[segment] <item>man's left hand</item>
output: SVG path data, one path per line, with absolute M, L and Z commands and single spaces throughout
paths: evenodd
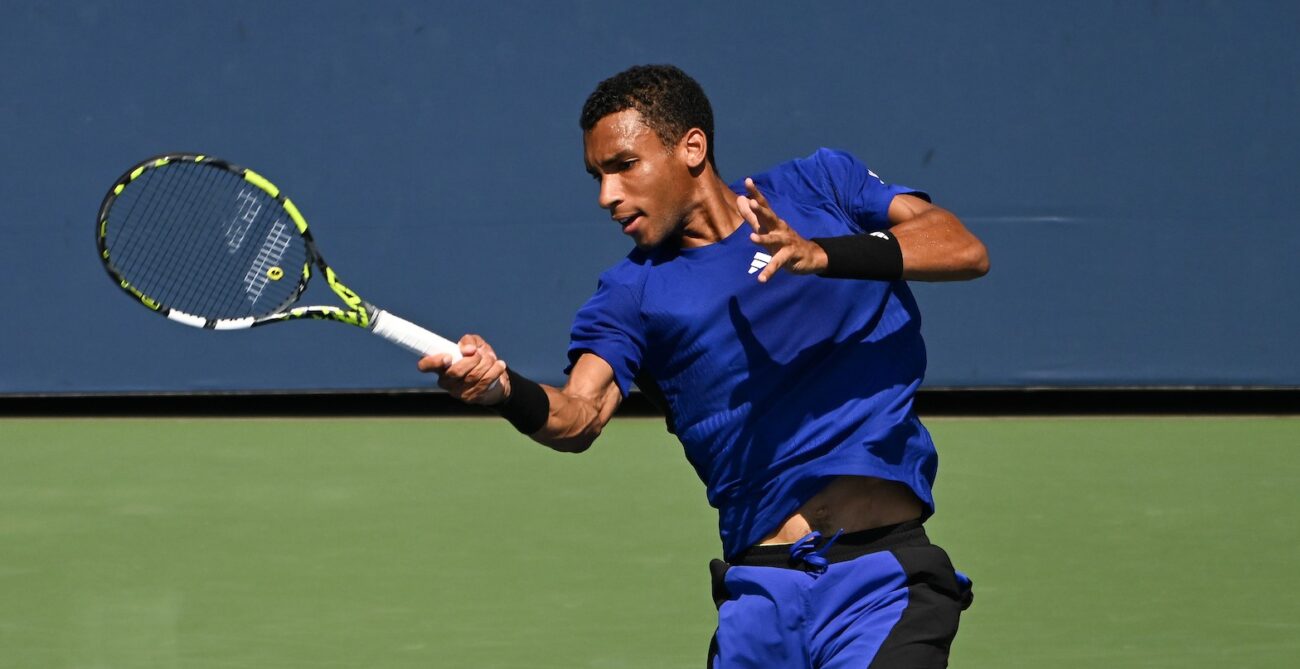
M 757 277 L 759 282 L 767 282 L 770 277 L 782 268 L 796 274 L 814 274 L 825 270 L 828 264 L 826 253 L 821 246 L 802 237 L 777 216 L 751 178 L 746 178 L 745 185 L 748 195 L 737 196 L 737 204 L 742 216 L 754 230 L 750 237 L 751 241 L 762 246 L 772 255 L 772 259 Z

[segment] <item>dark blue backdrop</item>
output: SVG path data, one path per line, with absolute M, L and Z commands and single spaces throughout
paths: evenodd
M 545 381 L 559 381 L 570 316 L 594 287 L 597 273 L 624 255 L 628 243 L 595 205 L 595 188 L 581 167 L 577 110 L 595 82 L 633 63 L 674 62 L 698 77 L 714 99 L 720 169 L 730 179 L 825 145 L 851 149 L 887 179 L 924 188 L 965 220 L 992 250 L 993 272 L 978 283 L 916 286 L 931 352 L 930 386 L 1115 385 L 1300 385 L 1300 358 L 1289 350 L 1300 329 L 1297 211 L 1300 4 L 1274 2 L 720 3 L 203 2 L 12 2 L 0 9 L 0 161 L 0 263 L 14 324 L 0 335 L 0 393 L 417 387 L 427 383 L 404 352 L 350 327 L 303 322 L 242 333 L 205 333 L 167 322 L 135 306 L 109 282 L 93 256 L 93 216 L 107 185 L 131 162 L 162 150 L 205 151 L 257 168 L 300 203 L 329 260 L 361 295 L 451 336 L 470 329 L 486 335 L 513 365 Z

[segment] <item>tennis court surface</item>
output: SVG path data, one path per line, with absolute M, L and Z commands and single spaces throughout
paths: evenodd
M 705 565 L 718 550 L 713 514 L 674 440 L 655 419 L 617 419 L 588 455 L 560 455 L 528 442 L 499 420 L 389 419 L 4 419 L 0 430 L 0 667 L 341 667 L 628 668 L 701 667 L 714 620 Z M 1300 576 L 1300 418 L 929 419 L 942 458 L 931 535 L 976 582 L 976 603 L 964 618 L 951 660 L 954 667 L 1289 667 L 1300 657 Z

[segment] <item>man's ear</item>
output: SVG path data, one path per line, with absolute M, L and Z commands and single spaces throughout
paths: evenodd
M 679 149 L 682 153 L 683 158 L 691 170 L 695 171 L 701 168 L 707 160 L 708 148 L 708 139 L 704 131 L 698 128 L 690 128 L 679 142 Z

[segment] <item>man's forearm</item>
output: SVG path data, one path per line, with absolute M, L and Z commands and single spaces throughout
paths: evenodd
M 542 386 L 550 400 L 547 420 L 542 427 L 528 435 L 534 441 L 560 452 L 579 453 L 588 449 L 600 433 L 605 421 L 600 421 L 600 411 L 595 402 L 569 396 L 562 389 L 548 386 Z
M 613 393 L 607 391 L 601 396 L 588 397 L 573 393 L 568 390 L 539 384 L 511 370 L 508 373 L 509 392 L 505 400 L 495 409 L 519 431 L 532 439 L 557 451 L 578 453 L 589 448 L 613 413 L 621 394 L 615 389 Z
M 601 433 L 605 424 L 610 420 L 621 397 L 615 389 L 614 397 L 595 398 L 571 394 L 564 389 L 542 385 L 549 399 L 549 414 L 545 423 L 540 429 L 528 435 L 532 439 L 557 451 L 573 453 L 579 453 L 587 450 Z

